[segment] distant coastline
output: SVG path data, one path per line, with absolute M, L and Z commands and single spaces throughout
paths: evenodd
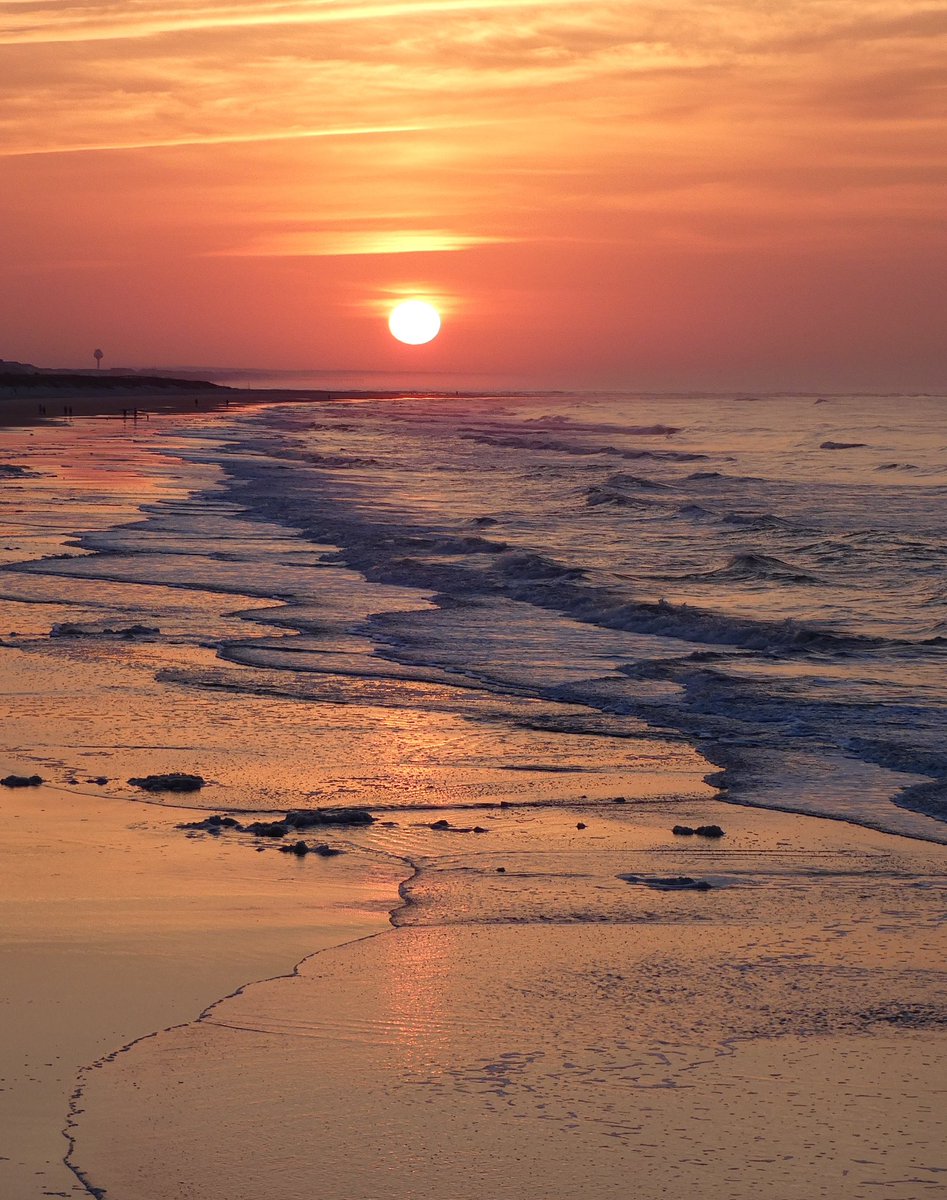
M 0 361 L 0 426 L 22 426 L 46 420 L 74 416 L 120 416 L 155 411 L 199 411 L 228 406 L 235 390 L 203 380 L 185 380 L 152 375 L 122 374 L 103 371 L 55 371 Z
M 159 376 L 97 372 L 78 372 L 38 370 L 30 372 L 7 371 L 7 364 L 0 363 L 0 388 L 5 392 L 36 394 L 40 392 L 95 391 L 120 391 L 211 390 L 233 390 L 204 380 L 175 378 Z
M 73 370 L 46 368 L 0 360 L 0 428 L 31 425 L 51 420 L 98 416 L 134 419 L 153 413 L 199 414 L 276 403 L 300 403 L 333 399 L 394 399 L 419 395 L 450 396 L 473 393 L 408 388 L 363 388 L 321 389 L 306 387 L 236 387 L 178 374 L 138 373 L 132 370 Z

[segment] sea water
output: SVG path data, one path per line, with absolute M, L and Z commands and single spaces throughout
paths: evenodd
M 380 806 L 507 799 L 602 799 L 618 768 L 693 771 L 697 751 L 725 799 L 828 816 L 944 841 L 947 702 L 947 400 L 930 396 L 643 396 L 565 393 L 443 396 L 288 402 L 176 425 L 90 422 L 59 430 L 46 455 L 88 454 L 99 482 L 56 499 L 61 530 L 76 535 L 68 552 L 20 539 L 0 577 L 6 602 L 61 602 L 89 636 L 119 625 L 160 629 L 177 651 L 153 658 L 159 683 L 219 707 L 230 698 L 273 698 L 301 729 L 348 710 L 315 794 L 323 803 L 351 799 Z M 124 460 L 144 479 L 141 500 L 129 484 L 114 520 L 116 469 Z M 12 475 L 0 491 L 10 515 L 28 481 Z M 244 807 L 270 807 L 267 790 L 250 780 Z M 74 638 L 49 639 L 45 654 L 75 654 Z M 398 756 L 379 754 L 378 737 L 403 747 Z

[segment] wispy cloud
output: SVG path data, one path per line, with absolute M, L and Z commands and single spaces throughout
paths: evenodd
M 432 253 L 452 253 L 476 246 L 501 243 L 503 238 L 426 229 L 383 230 L 334 230 L 286 231 L 260 235 L 247 244 L 211 252 L 212 257 L 332 257 Z
M 198 135 L 160 140 L 138 140 L 21 148 L 0 148 L 0 157 L 24 157 L 53 154 L 100 153 L 115 151 L 130 151 L 207 146 L 248 145 L 268 142 L 275 143 L 327 138 L 356 138 L 388 136 L 420 132 L 428 126 L 390 125 L 361 128 L 282 130 L 241 135 Z
M 122 40 L 201 30 L 250 29 L 280 26 L 307 26 L 388 20 L 431 14 L 447 18 L 457 14 L 498 12 L 539 7 L 539 0 L 377 0 L 373 3 L 348 3 L 335 0 L 286 0 L 260 3 L 250 0 L 241 3 L 160 5 L 141 0 L 127 0 L 113 4 L 77 4 L 71 0 L 13 0 L 17 7 L 7 14 L 0 29 L 0 44 Z M 574 0 L 542 0 L 541 8 L 571 7 Z

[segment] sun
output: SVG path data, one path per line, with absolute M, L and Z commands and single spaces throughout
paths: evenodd
M 417 300 L 408 300 L 398 304 L 390 313 L 388 324 L 391 334 L 401 342 L 411 345 L 420 345 L 432 341 L 439 333 L 441 326 L 441 319 L 437 310 L 428 302 Z

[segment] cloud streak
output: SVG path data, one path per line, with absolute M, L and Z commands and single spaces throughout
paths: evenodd
M 357 128 L 275 131 L 246 134 L 194 136 L 147 141 L 107 142 L 17 149 L 0 147 L 0 158 L 27 157 L 42 155 L 99 153 L 193 147 L 206 147 L 301 141 L 328 138 L 357 138 L 389 136 L 421 132 L 430 127 L 418 125 L 390 125 Z
M 247 245 L 212 252 L 212 257 L 334 257 L 442 253 L 452 253 L 476 246 L 502 243 L 503 238 L 455 233 L 442 230 L 337 230 L 287 231 L 261 235 Z
M 401 0 L 356 4 L 319 0 L 293 2 L 193 5 L 184 4 L 164 6 L 132 0 L 120 4 L 78 5 L 71 3 L 37 3 L 32 0 L 17 0 L 20 10 L 9 13 L 0 29 L 0 45 L 123 40 L 195 31 L 255 29 L 283 26 L 307 26 L 395 20 L 418 16 L 448 17 L 470 13 L 489 13 L 536 8 L 572 7 L 572 0 L 512 0 Z

